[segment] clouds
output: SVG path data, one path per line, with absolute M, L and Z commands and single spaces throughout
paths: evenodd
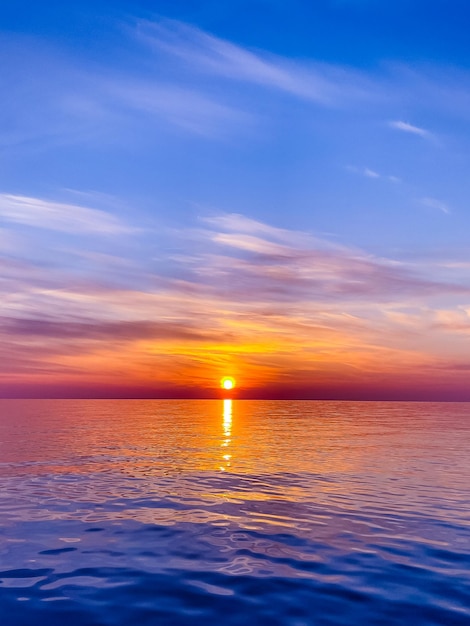
M 450 209 L 447 204 L 441 201 L 434 198 L 429 197 L 421 198 L 421 203 L 425 206 L 443 212 L 441 213 L 450 214 Z
M 198 71 L 216 74 L 224 79 L 242 81 L 281 91 L 300 98 L 327 105 L 335 104 L 338 100 L 367 97 L 374 85 L 358 72 L 323 63 L 295 63 L 272 55 L 254 52 L 209 34 L 199 29 L 175 20 L 164 20 L 158 21 L 138 20 L 135 33 L 139 39 L 152 47 L 178 58 Z
M 180 268 L 173 278 L 154 275 L 145 289 L 123 284 L 120 288 L 94 280 L 100 261 L 95 258 L 95 271 L 85 280 L 67 279 L 67 269 L 51 274 L 50 268 L 29 273 L 27 267 L 21 269 L 21 297 L 15 297 L 17 282 L 1 283 L 0 332 L 8 365 L 3 371 L 4 380 L 27 383 L 48 382 L 86 385 L 91 379 L 110 386 L 118 369 L 124 371 L 129 385 L 148 386 L 157 373 L 158 383 L 166 388 L 182 377 L 208 389 L 227 366 L 249 387 L 287 383 L 295 379 L 304 386 L 314 371 L 323 383 L 333 384 L 340 372 L 351 381 L 360 376 L 402 376 L 404 369 L 429 361 L 434 348 L 439 352 L 439 335 L 453 333 L 452 324 L 438 327 L 439 301 L 446 296 L 470 302 L 470 284 L 426 274 L 423 267 L 378 257 L 310 235 L 278 227 L 238 214 L 218 214 L 202 219 L 199 228 L 188 229 L 184 235 L 186 251 L 172 261 Z M 140 273 L 151 277 L 152 271 L 142 259 Z M 429 329 L 434 328 L 434 341 L 429 342 Z M 459 363 L 458 346 L 453 353 L 455 362 Z
M 398 183 L 402 182 L 400 178 L 396 176 L 392 175 L 383 175 L 372 169 L 367 167 L 360 168 L 352 166 L 347 166 L 347 170 L 351 172 L 365 177 L 369 179 L 376 180 L 380 179 L 390 181 L 388 182 Z
M 29 341 L 33 338 L 47 339 L 56 343 L 66 340 L 79 340 L 82 347 L 89 342 L 100 342 L 112 341 L 114 345 L 141 340 L 154 341 L 204 341 L 210 337 L 195 326 L 191 328 L 188 324 L 160 321 L 154 322 L 145 320 L 131 321 L 124 320 L 120 321 L 81 319 L 46 319 L 3 317 L 1 321 L 3 331 L 18 338 L 22 337 Z
M 428 117 L 428 111 L 447 113 L 454 104 L 453 114 L 465 115 L 464 109 L 468 102 L 469 73 L 465 70 L 413 63 L 407 64 L 397 61 L 390 63 L 379 63 L 367 70 L 344 64 L 330 63 L 314 58 L 292 58 L 276 55 L 262 48 L 248 48 L 178 20 L 164 19 L 153 20 L 136 19 L 134 28 L 126 29 L 142 46 L 155 52 L 155 62 L 160 58 L 169 60 L 176 75 L 192 84 L 206 85 L 208 76 L 219 97 L 224 93 L 233 97 L 236 91 L 226 91 L 232 82 L 249 92 L 250 87 L 258 87 L 257 97 L 261 98 L 262 90 L 268 90 L 272 96 L 284 94 L 317 106 L 342 110 L 353 110 L 359 117 L 363 113 L 376 119 L 378 111 L 384 116 L 390 115 L 390 110 L 408 109 L 412 115 Z M 435 135 L 427 129 L 399 118 L 392 118 L 387 125 L 396 130 L 431 140 Z M 243 97 L 242 102 L 246 105 L 247 99 Z
M 168 131 L 168 127 L 212 139 L 225 138 L 231 130 L 250 125 L 250 114 L 239 109 L 237 105 L 203 91 L 199 87 L 167 75 L 160 59 L 155 58 L 156 65 L 153 71 L 125 69 L 107 58 L 89 65 L 80 55 L 72 55 L 38 40 L 24 39 L 20 56 L 16 47 L 7 38 L 0 50 L 0 62 L 9 69 L 3 75 L 2 90 L 7 95 L 0 104 L 1 117 L 9 123 L 0 126 L 0 149 L 45 150 L 64 145 L 115 145 L 126 141 L 147 138 L 149 133 L 158 135 Z M 121 44 L 130 59 L 135 54 L 131 40 L 123 38 L 121 32 Z M 147 63 L 147 55 L 140 52 L 141 66 Z M 116 51 L 108 50 L 108 54 L 114 55 Z
M 417 273 L 405 264 L 389 259 L 378 259 L 359 250 L 338 246 L 303 233 L 299 236 L 285 229 L 276 229 L 252 220 L 246 220 L 237 215 L 211 219 L 209 223 L 222 229 L 207 232 L 205 236 L 226 251 L 236 251 L 229 256 L 217 255 L 216 262 L 219 272 L 224 268 L 228 275 L 227 280 L 233 288 L 244 290 L 238 295 L 244 299 L 263 295 L 288 303 L 313 299 L 317 302 L 341 302 L 344 306 L 351 297 L 356 303 L 363 299 L 367 301 L 372 298 L 392 302 L 403 297 L 424 297 L 446 293 L 468 294 L 468 286 L 437 281 L 430 277 Z
M 310 235 L 272 226 L 239 214 L 227 214 L 202 219 L 203 228 L 189 230 L 182 233 L 186 251 L 173 258 L 174 275 L 154 275 L 146 259 L 133 260 L 136 271 L 147 278 L 147 284 L 153 289 L 133 290 L 124 282 L 120 288 L 94 283 L 93 276 L 99 275 L 99 265 L 103 263 L 119 277 L 129 260 L 114 257 L 110 266 L 107 255 L 94 255 L 91 273 L 65 287 L 67 267 L 55 272 L 47 269 L 48 282 L 42 283 L 40 267 L 33 272 L 26 266 L 15 273 L 15 280 L 27 281 L 31 275 L 30 288 L 25 290 L 23 302 L 27 301 L 27 291 L 35 300 L 41 292 L 46 301 L 36 300 L 39 312 L 49 297 L 55 304 L 43 312 L 47 315 L 66 315 L 73 303 L 77 315 L 84 317 L 88 308 L 92 320 L 96 318 L 133 320 L 133 311 L 147 320 L 151 319 L 155 308 L 172 306 L 172 320 L 176 311 L 186 319 L 186 307 L 204 308 L 205 302 L 226 301 L 223 306 L 234 306 L 287 307 L 310 302 L 319 305 L 360 306 L 371 301 L 383 303 L 432 297 L 444 294 L 467 295 L 468 285 L 446 279 L 437 281 L 433 275 L 427 276 L 422 267 L 384 258 L 377 258 L 360 250 L 344 246 Z M 53 289 L 55 279 L 60 290 Z M 191 248 L 199 252 L 189 254 Z M 136 238 L 139 232 L 135 227 Z
M 287 244 L 296 247 L 304 245 L 308 242 L 312 242 L 312 236 L 306 233 L 273 226 L 262 222 L 241 214 L 232 213 L 206 217 L 201 217 L 200 220 L 205 224 L 210 226 L 212 230 L 205 233 L 212 237 L 214 241 L 223 236 L 236 233 L 236 236 L 261 237 L 260 242 L 264 242 L 267 245 L 274 245 Z M 316 240 L 319 245 L 324 245 L 331 246 L 334 245 L 325 241 Z
M 389 126 L 393 128 L 402 132 L 419 136 L 423 138 L 431 138 L 431 133 L 427 130 L 423 128 L 416 126 L 404 121 L 397 120 L 395 121 L 390 121 Z
M 124 105 L 138 112 L 152 116 L 160 116 L 176 126 L 195 134 L 210 137 L 216 137 L 226 134 L 227 127 L 249 125 L 250 115 L 228 105 L 220 103 L 194 90 L 184 89 L 169 85 L 153 85 L 143 82 L 141 84 L 130 81 L 109 85 L 110 91 L 118 97 Z
M 9 222 L 73 234 L 122 235 L 132 233 L 133 229 L 121 222 L 115 215 L 99 210 L 73 204 L 61 203 L 30 197 L 8 194 L 0 194 L 0 219 Z

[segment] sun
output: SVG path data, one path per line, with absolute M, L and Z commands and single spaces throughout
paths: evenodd
M 226 376 L 221 379 L 220 384 L 221 382 L 221 387 L 226 390 L 230 390 L 234 388 L 236 383 L 235 379 L 234 378 L 229 376 Z

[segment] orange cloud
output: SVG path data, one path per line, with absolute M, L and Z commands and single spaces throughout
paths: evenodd
M 217 393 L 218 382 L 225 373 L 236 377 L 241 396 L 372 397 L 425 396 L 429 392 L 461 394 L 469 362 L 460 337 L 469 330 L 470 289 L 457 275 L 454 282 L 452 271 L 440 280 L 407 263 L 378 258 L 301 233 L 275 228 L 239 215 L 214 217 L 205 221 L 204 228 L 184 234 L 186 249 L 194 248 L 191 255 L 184 252 L 167 260 L 167 271 L 154 275 L 144 264 L 135 274 L 135 288 L 118 282 L 121 264 L 113 262 L 113 281 L 98 280 L 90 274 L 77 279 L 67 267 L 44 271 L 18 263 L 1 285 L 4 304 L 0 319 L 0 336 L 4 345 L 0 389 L 3 396 L 39 393 L 110 395 L 210 396 Z

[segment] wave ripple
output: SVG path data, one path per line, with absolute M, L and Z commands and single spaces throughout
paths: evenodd
M 164 624 L 262 624 L 289 626 L 314 625 L 469 625 L 470 621 L 470 475 L 467 451 L 470 441 L 469 404 L 234 402 L 227 420 L 227 407 L 215 402 L 41 402 L 1 401 L 0 452 L 0 615 L 4 626 L 120 626 Z

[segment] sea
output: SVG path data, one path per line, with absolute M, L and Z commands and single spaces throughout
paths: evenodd
M 311 626 L 355 625 L 470 626 L 470 403 L 445 403 L 217 400 L 0 400 L 0 626 L 93 626 L 216 625 Z

